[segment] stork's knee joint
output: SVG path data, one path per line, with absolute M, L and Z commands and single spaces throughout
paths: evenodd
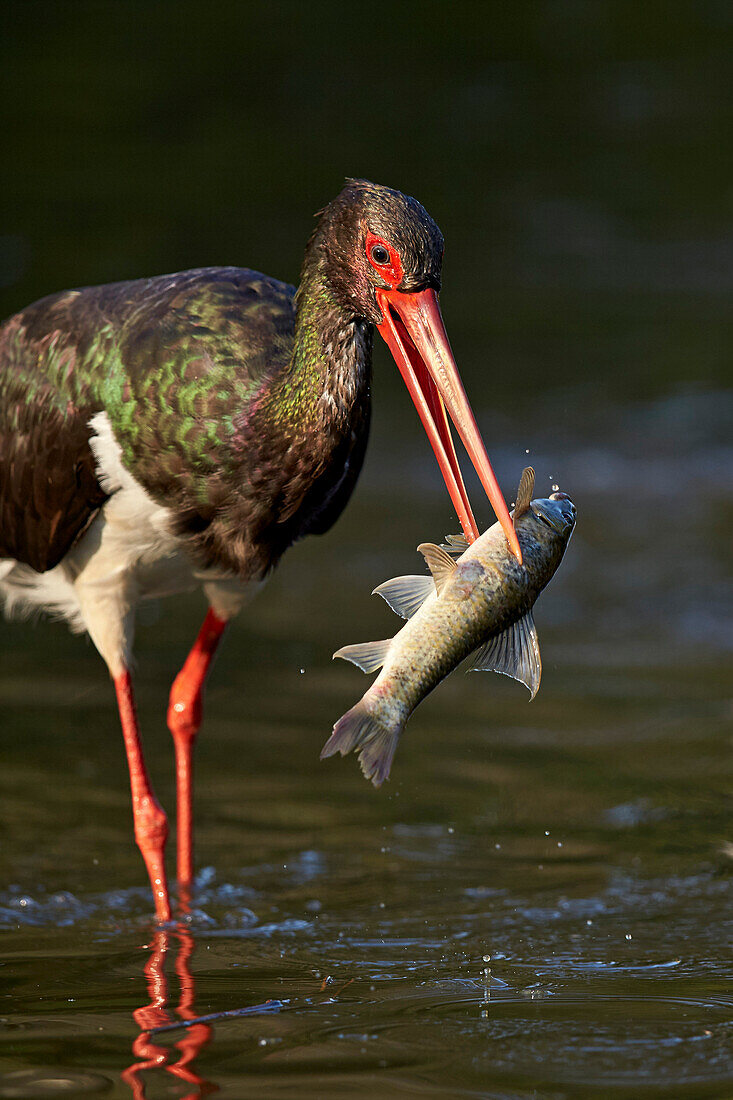
M 200 698 L 187 699 L 181 694 L 175 693 L 175 684 L 171 694 L 167 714 L 167 721 L 169 729 L 174 737 L 186 737 L 192 740 L 196 735 L 201 724 L 202 710 Z
M 162 849 L 165 845 L 168 835 L 168 823 L 166 814 L 159 805 L 149 802 L 138 807 L 135 814 L 134 831 L 136 842 L 142 851 L 152 848 Z

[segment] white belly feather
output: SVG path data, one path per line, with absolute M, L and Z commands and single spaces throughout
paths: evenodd
M 94 433 L 90 440 L 100 484 L 110 496 L 88 528 L 58 566 L 42 574 L 26 565 L 8 560 L 0 561 L 0 597 L 8 614 L 31 614 L 38 610 L 66 620 L 74 632 L 88 631 L 114 676 L 129 665 L 133 630 L 133 612 L 137 601 L 185 592 L 202 586 L 212 608 L 221 619 L 230 619 L 254 594 L 261 584 L 245 583 L 216 569 L 200 570 L 185 551 L 183 540 L 171 532 L 171 511 L 155 502 L 123 466 L 120 448 L 104 411 L 89 421 Z

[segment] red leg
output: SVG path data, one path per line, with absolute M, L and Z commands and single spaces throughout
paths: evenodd
M 126 670 L 114 679 L 130 775 L 133 809 L 135 838 L 142 854 L 150 879 L 155 905 L 157 919 L 162 922 L 170 920 L 170 908 L 164 861 L 164 850 L 168 832 L 166 815 L 157 800 L 148 776 L 143 757 L 130 672 Z
M 192 763 L 193 745 L 201 723 L 203 690 L 209 668 L 226 625 L 210 608 L 197 638 L 171 689 L 167 717 L 168 726 L 174 739 L 177 787 L 177 872 L 179 887 L 189 888 L 193 877 L 192 812 Z

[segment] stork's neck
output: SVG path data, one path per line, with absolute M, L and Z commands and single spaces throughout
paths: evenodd
M 288 366 L 271 391 L 276 407 L 271 412 L 291 423 L 310 424 L 317 428 L 346 429 L 355 404 L 368 399 L 370 383 L 373 331 L 369 323 L 348 311 L 338 303 L 326 275 L 318 230 L 309 243 L 296 300 L 297 309 L 293 351 Z

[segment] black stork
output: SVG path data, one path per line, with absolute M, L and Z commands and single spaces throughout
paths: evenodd
M 421 417 L 464 531 L 470 540 L 478 534 L 456 458 L 447 409 L 518 559 L 522 553 L 453 360 L 438 303 L 444 240 L 436 224 L 416 199 L 364 180 L 349 180 L 337 198 L 321 211 L 306 250 L 299 289 L 252 270 L 222 266 L 57 293 L 28 306 L 0 327 L 0 591 L 8 612 L 38 609 L 64 617 L 74 631 L 87 631 L 105 661 L 115 686 L 131 781 L 135 836 L 151 880 L 157 919 L 165 923 L 171 914 L 164 860 L 168 821 L 155 795 L 144 764 L 130 672 L 135 607 L 139 600 L 202 587 L 210 607 L 201 630 L 171 689 L 167 718 L 175 749 L 177 785 L 177 876 L 184 894 L 192 881 L 192 750 L 201 720 L 203 682 L 227 622 L 240 610 L 294 540 L 328 530 L 345 507 L 362 466 L 369 428 L 372 339 L 375 326 L 388 345 Z

